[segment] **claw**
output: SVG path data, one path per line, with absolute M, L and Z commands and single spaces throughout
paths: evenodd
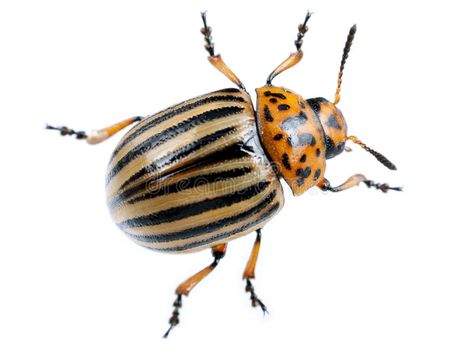
M 179 310 L 182 306 L 182 295 L 178 294 L 176 299 L 173 304 L 174 308 L 171 318 L 169 320 L 170 326 L 163 336 L 163 338 L 167 338 L 170 332 L 173 328 L 179 324 Z
M 375 183 L 371 180 L 364 180 L 366 181 L 362 181 L 367 185 L 368 188 L 374 187 L 373 188 L 380 190 L 385 193 L 386 193 L 390 190 L 399 191 L 401 192 L 402 191 L 402 187 L 392 187 L 385 183 L 379 184 L 381 183 Z
M 250 280 L 246 278 L 247 283 L 246 284 L 245 291 L 250 293 L 250 298 L 252 306 L 252 307 L 256 307 L 258 306 L 262 309 L 263 313 L 263 315 L 269 314 L 267 308 L 263 302 L 258 298 L 254 290 L 254 288 Z

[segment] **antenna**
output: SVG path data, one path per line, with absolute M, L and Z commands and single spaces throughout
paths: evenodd
M 354 38 L 357 28 L 355 23 L 350 29 L 345 45 L 343 52 L 343 54 L 339 72 L 338 77 L 338 82 L 336 91 L 335 95 L 334 104 L 335 106 L 340 100 L 340 93 L 343 73 L 344 67 L 349 54 L 350 49 L 354 39 Z
M 389 169 L 392 170 L 397 170 L 396 166 L 383 155 L 380 153 L 372 149 L 359 140 L 357 137 L 353 136 L 348 136 L 347 139 L 362 147 L 365 150 L 371 154 L 381 163 Z

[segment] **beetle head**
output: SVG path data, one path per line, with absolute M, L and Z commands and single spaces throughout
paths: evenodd
M 325 155 L 326 159 L 332 158 L 343 152 L 345 147 L 345 142 L 347 138 L 347 125 L 342 113 L 334 104 L 322 97 L 319 97 L 306 100 L 313 110 L 319 119 L 324 131 L 326 144 L 326 151 Z
M 365 150 L 371 154 L 380 162 L 390 170 L 396 170 L 396 166 L 380 153 L 367 146 L 356 137 L 354 136 L 347 136 L 347 127 L 346 122 L 342 113 L 334 104 L 324 98 L 320 97 L 306 100 L 313 110 L 319 119 L 324 131 L 326 146 L 325 158 L 328 159 L 332 158 L 342 153 L 345 149 L 345 142 L 349 140 L 361 146 Z

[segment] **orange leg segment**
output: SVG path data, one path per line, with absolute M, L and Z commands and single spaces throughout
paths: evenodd
M 303 56 L 303 54 L 302 50 L 299 50 L 299 51 L 295 53 L 291 53 L 289 57 L 280 64 L 276 69 L 272 71 L 268 77 L 267 82 L 268 86 L 272 85 L 272 80 L 278 75 L 288 69 L 299 63 Z
M 123 129 L 135 123 L 136 122 L 141 121 L 144 117 L 139 116 L 135 116 L 117 123 L 105 128 L 94 130 L 87 134 L 83 131 L 76 131 L 65 126 L 59 127 L 54 127 L 46 124 L 46 129 L 57 130 L 64 136 L 68 135 L 72 136 L 75 135 L 77 139 L 84 139 L 90 144 L 97 144 L 102 142 L 109 138 Z
M 246 91 L 245 87 L 241 81 L 236 75 L 225 63 L 222 58 L 220 54 L 215 55 L 214 48 L 214 44 L 211 37 L 212 29 L 211 27 L 207 25 L 206 13 L 202 12 L 201 14 L 204 26 L 201 30 L 201 32 L 204 36 L 205 42 L 205 48 L 209 54 L 208 60 L 211 64 L 241 89 Z
M 163 337 L 166 338 L 174 327 L 179 324 L 179 310 L 182 306 L 182 295 L 188 296 L 191 290 L 201 281 L 215 269 L 221 259 L 225 256 L 227 244 L 219 244 L 212 248 L 212 253 L 214 260 L 211 264 L 187 279 L 178 286 L 175 292 L 177 297 L 173 304 L 174 310 L 171 317 L 169 321 L 170 325 L 169 329 L 166 332 Z
M 307 12 L 304 22 L 298 26 L 298 32 L 296 41 L 294 42 L 296 47 L 297 52 L 293 53 L 285 60 L 275 69 L 271 72 L 267 79 L 267 85 L 270 86 L 272 85 L 272 81 L 276 76 L 297 64 L 303 58 L 303 53 L 301 49 L 303 41 L 303 37 L 308 30 L 307 23 L 313 13 Z
M 246 286 L 245 291 L 250 293 L 250 299 L 253 307 L 260 306 L 263 312 L 263 314 L 267 313 L 267 309 L 263 302 L 258 298 L 254 290 L 254 288 L 250 280 L 255 278 L 255 269 L 260 247 L 261 243 L 261 232 L 260 228 L 257 232 L 257 236 L 254 243 L 251 254 L 243 274 L 243 279 L 246 280 Z

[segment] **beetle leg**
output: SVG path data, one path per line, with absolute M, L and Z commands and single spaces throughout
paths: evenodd
M 243 274 L 243 279 L 246 280 L 246 286 L 245 291 L 250 293 L 250 298 L 253 307 L 260 306 L 263 312 L 263 314 L 267 313 L 267 309 L 263 302 L 258 298 L 254 290 L 254 288 L 250 280 L 255 278 L 255 269 L 260 247 L 261 241 L 261 229 L 257 229 L 257 236 L 254 243 L 251 254 Z
M 212 28 L 207 25 L 206 12 L 201 12 L 201 14 L 204 26 L 201 30 L 201 32 L 204 36 L 205 42 L 205 48 L 209 54 L 208 60 L 212 65 L 226 76 L 230 80 L 234 83 L 241 89 L 246 91 L 245 87 L 241 81 L 234 73 L 225 63 L 222 58 L 220 54 L 215 55 L 214 48 L 214 44 L 211 36 Z
M 90 144 L 97 144 L 102 142 L 109 138 L 121 130 L 136 122 L 140 121 L 145 117 L 139 116 L 135 116 L 105 128 L 97 130 L 94 130 L 87 134 L 83 131 L 76 131 L 65 126 L 57 127 L 51 126 L 47 124 L 45 129 L 58 130 L 62 136 L 71 135 L 75 135 L 77 139 L 84 139 Z
M 224 257 L 226 252 L 227 244 L 219 244 L 212 248 L 212 253 L 214 260 L 210 265 L 198 272 L 186 280 L 178 286 L 175 292 L 177 297 L 174 303 L 173 302 L 174 310 L 172 316 L 169 321 L 170 325 L 169 329 L 166 332 L 163 337 L 166 338 L 174 327 L 179 324 L 179 310 L 182 306 L 182 295 L 188 296 L 191 290 L 201 281 L 216 268 L 220 260 Z
M 347 179 L 344 183 L 336 187 L 332 187 L 327 179 L 324 179 L 319 187 L 324 191 L 338 192 L 346 190 L 359 185 L 362 182 L 366 184 L 369 188 L 373 187 L 376 189 L 380 190 L 385 193 L 391 190 L 398 191 L 402 191 L 402 187 L 392 187 L 385 183 L 376 183 L 371 180 L 368 180 L 364 175 L 360 174 L 356 174 Z
M 281 73 L 297 64 L 303 57 L 303 53 L 301 49 L 303 41 L 303 37 L 308 30 L 307 23 L 312 14 L 313 13 L 307 12 L 305 19 L 303 23 L 299 25 L 297 38 L 295 44 L 297 52 L 291 53 L 289 57 L 280 64 L 276 69 L 272 71 L 268 77 L 267 81 L 267 85 L 270 86 L 272 85 L 272 81 L 275 77 Z

